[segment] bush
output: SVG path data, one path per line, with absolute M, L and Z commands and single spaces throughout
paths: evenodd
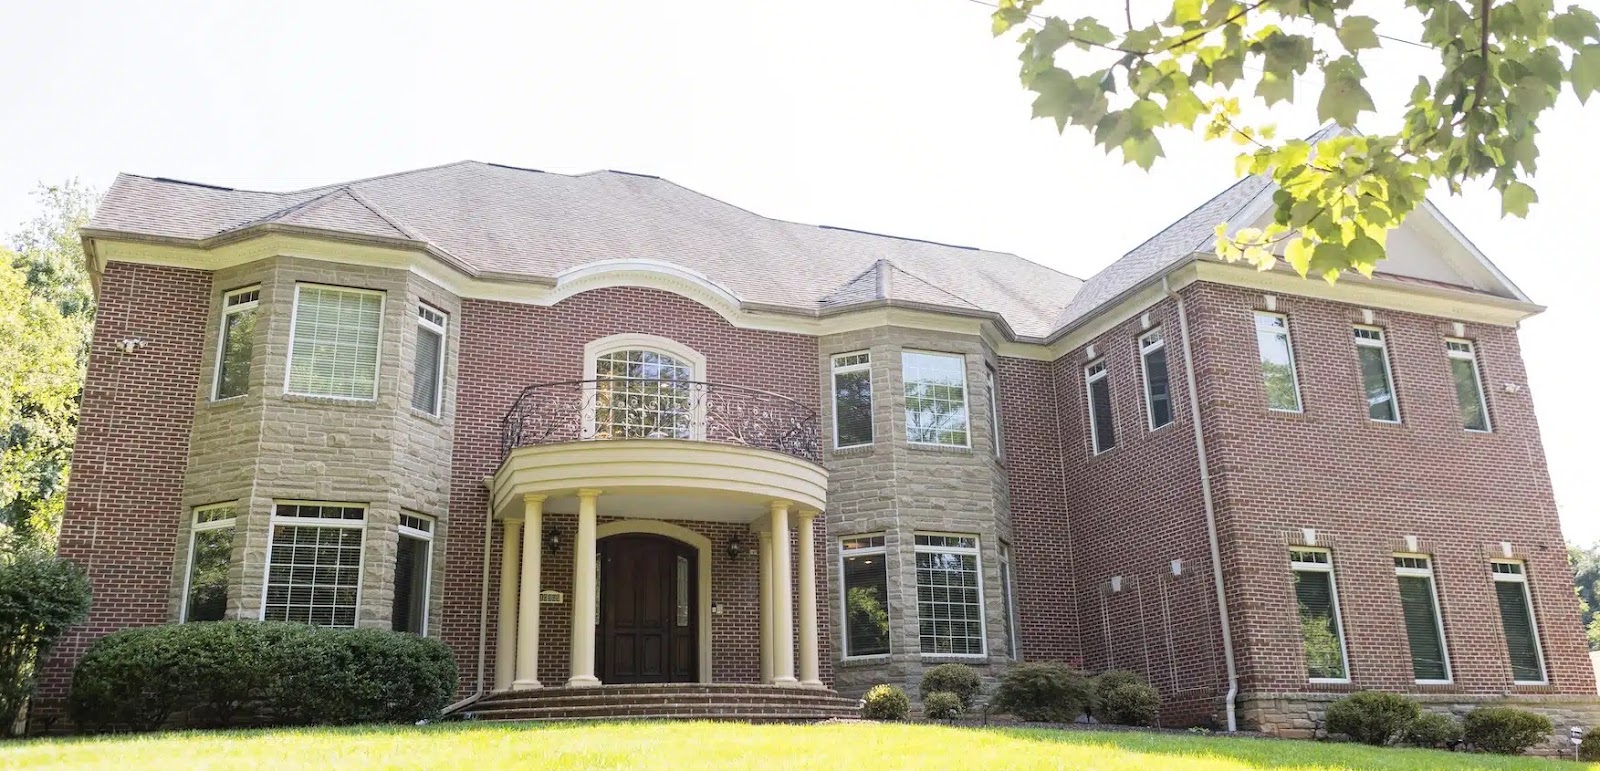
M 1105 723 L 1134 726 L 1153 726 L 1159 716 L 1160 696 L 1156 688 L 1144 683 L 1126 683 L 1115 687 L 1100 695 L 1096 715 L 1098 719 Z
M 1578 747 L 1578 759 L 1585 762 L 1600 761 L 1600 727 L 1588 730 Z
M 1432 712 L 1423 712 L 1413 720 L 1403 733 L 1403 742 L 1418 747 L 1444 749 L 1452 749 L 1462 741 L 1462 728 L 1460 722 L 1450 715 Z
M 85 728 L 101 730 L 112 726 L 151 731 L 181 713 L 183 725 L 282 724 L 343 724 L 365 722 L 411 722 L 437 716 L 455 689 L 457 674 L 449 649 L 436 640 L 374 629 L 321 629 L 300 624 L 241 622 L 214 622 L 126 630 L 104 637 L 90 648 L 75 670 L 69 704 L 73 720 Z
M 1102 722 L 1112 722 L 1102 715 L 1101 705 L 1111 691 L 1123 685 L 1136 684 L 1148 684 L 1144 677 L 1134 672 L 1119 670 L 1109 670 L 1094 676 L 1091 680 L 1093 699 L 1087 710 L 1096 719 Z
M 924 713 L 927 718 L 937 720 L 949 720 L 960 716 L 966 712 L 966 707 L 959 695 L 953 692 L 941 691 L 936 691 L 923 696 Z
M 910 701 L 903 690 L 895 686 L 887 684 L 879 684 L 870 689 L 863 700 L 862 714 L 864 718 L 876 720 L 904 720 L 910 712 Z
M 1091 681 L 1081 673 L 1061 664 L 1043 663 L 1032 663 L 1014 666 L 1002 678 L 993 702 L 996 710 L 1014 715 L 1024 721 L 1069 723 L 1076 720 L 1094 702 Z
M 920 693 L 925 703 L 932 694 L 940 692 L 955 694 L 960 700 L 963 711 L 971 709 L 981 688 L 981 681 L 976 671 L 967 665 L 956 663 L 948 663 L 933 667 L 925 672 L 920 684 Z
M 1493 753 L 1515 755 L 1547 739 L 1553 730 L 1553 725 L 1549 719 L 1540 714 L 1508 707 L 1479 707 L 1470 712 L 1465 719 L 1463 734 L 1464 740 L 1476 749 Z
M 38 545 L 26 542 L 16 536 L 0 533 L 0 738 L 8 734 L 23 706 L 33 693 L 37 665 L 45 659 L 56 642 L 68 628 L 86 619 L 90 604 L 90 587 L 85 573 L 73 563 Z
M 1364 690 L 1333 702 L 1327 709 L 1325 727 L 1329 733 L 1343 734 L 1360 743 L 1381 746 L 1391 743 L 1417 718 L 1421 711 L 1417 701 L 1400 694 Z

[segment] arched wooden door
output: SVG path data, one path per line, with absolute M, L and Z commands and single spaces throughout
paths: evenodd
M 596 637 L 597 675 L 603 683 L 696 682 L 698 657 L 697 556 L 692 546 L 657 535 L 622 534 L 599 541 L 599 607 Z

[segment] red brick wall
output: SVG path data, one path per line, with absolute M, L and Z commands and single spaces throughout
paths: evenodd
M 178 554 L 177 535 L 182 514 L 181 503 L 212 277 L 205 271 L 112 262 L 102 277 L 66 507 L 61 529 L 59 553 L 87 569 L 93 590 L 93 605 L 87 622 L 68 633 L 42 671 L 38 696 L 45 711 L 66 697 L 72 666 L 92 641 L 115 630 L 168 622 L 170 581 Z M 128 355 L 115 347 L 123 339 L 140 339 L 147 345 Z
M 484 513 L 488 497 L 482 482 L 500 463 L 499 421 L 523 388 L 536 383 L 582 379 L 585 343 L 617 333 L 645 333 L 669 338 L 704 354 L 712 381 L 772 391 L 812 406 L 820 403 L 815 337 L 735 328 L 711 310 L 691 300 L 662 291 L 638 288 L 607 288 L 586 292 L 549 307 L 469 299 L 462 303 L 455 441 L 451 486 L 451 524 L 441 637 L 457 651 L 464 691 L 475 687 Z M 714 678 L 754 681 L 758 673 L 757 618 L 754 607 L 756 572 L 754 539 L 744 538 L 749 551 L 737 564 L 727 564 L 724 553 L 714 554 L 713 602 L 723 602 L 730 615 L 714 619 Z M 541 681 L 548 685 L 566 682 L 569 605 L 541 616 Z M 827 590 L 825 521 L 817 517 L 819 633 L 824 680 L 831 681 L 828 614 L 822 611 L 831 595 Z M 545 561 L 541 578 L 570 597 L 571 547 Z M 491 553 L 489 667 L 494 663 L 500 536 L 496 533 Z M 720 551 L 736 527 L 680 522 L 710 537 Z M 568 521 L 563 526 L 570 538 L 575 529 Z
M 1403 422 L 1400 426 L 1367 420 L 1351 326 L 1363 322 L 1359 307 L 1289 296 L 1277 298 L 1277 309 L 1289 318 L 1305 413 L 1269 413 L 1259 372 L 1252 313 L 1266 302 L 1257 292 L 1203 283 L 1186 289 L 1197 350 L 1208 451 L 1212 454 L 1230 597 L 1245 691 L 1308 690 L 1286 547 L 1305 528 L 1316 528 L 1319 543 L 1332 549 L 1353 685 L 1342 688 L 1415 689 L 1391 558 L 1410 534 L 1432 555 L 1456 684 L 1423 689 L 1480 693 L 1557 691 L 1593 695 L 1594 682 L 1578 622 L 1559 524 L 1515 330 L 1469 323 L 1465 336 L 1476 341 L 1495 432 L 1475 435 L 1462 429 L 1442 338 L 1454 335 L 1449 320 L 1378 310 L 1373 323 L 1385 329 Z M 1513 688 L 1487 561 L 1508 541 L 1527 565 L 1550 686 Z

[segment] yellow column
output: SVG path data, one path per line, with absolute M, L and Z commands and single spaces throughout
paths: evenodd
M 546 495 L 524 495 L 524 519 L 521 550 L 522 568 L 520 598 L 518 614 L 518 636 L 516 662 L 516 677 L 512 685 L 513 690 L 528 690 L 542 687 L 537 674 L 539 639 L 542 545 L 542 507 Z
M 503 535 L 498 608 L 499 613 L 494 688 L 496 692 L 509 690 L 512 686 L 517 646 L 517 604 L 522 521 L 507 519 L 503 521 Z
M 570 647 L 570 675 L 567 687 L 599 686 L 600 682 L 594 675 L 595 653 L 595 623 L 594 612 L 597 594 L 595 562 L 596 558 L 597 498 L 602 492 L 596 489 L 580 489 L 578 525 L 573 558 L 574 570 L 572 620 Z
M 774 669 L 773 684 L 792 687 L 798 685 L 794 672 L 794 643 L 792 585 L 792 574 L 790 569 L 788 501 L 774 501 L 771 505 L 771 529 L 773 545 L 774 645 Z
M 773 584 L 771 564 L 772 558 L 771 537 L 770 532 L 763 530 L 758 533 L 759 603 L 760 625 L 760 682 L 769 683 L 773 675 L 772 639 L 773 635 L 772 588 Z
M 799 510 L 798 515 L 799 520 L 797 573 L 799 601 L 799 668 L 800 686 L 808 688 L 823 688 L 819 675 L 818 616 L 815 575 L 814 534 L 814 519 L 817 513 L 813 510 Z

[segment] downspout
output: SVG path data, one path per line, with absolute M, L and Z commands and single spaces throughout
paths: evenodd
M 486 514 L 482 555 L 483 566 L 481 586 L 480 609 L 480 628 L 476 674 L 476 689 L 473 694 L 445 708 L 444 714 L 451 714 L 475 702 L 484 696 L 486 679 L 485 675 L 487 630 L 487 611 L 489 590 L 490 568 L 489 562 L 494 528 L 494 516 L 492 494 L 489 503 L 486 507 Z M 485 479 L 486 489 L 490 484 L 489 480 Z
M 1225 663 L 1229 686 L 1225 698 L 1227 731 L 1237 732 L 1236 702 L 1239 689 L 1229 614 L 1226 598 L 1214 501 L 1202 425 L 1194 363 L 1185 303 L 1183 297 L 1170 288 L 1168 277 L 1162 276 L 1162 287 L 1167 296 L 1175 300 L 1178 312 L 1185 373 L 1205 513 L 1211 563 L 1222 637 Z

